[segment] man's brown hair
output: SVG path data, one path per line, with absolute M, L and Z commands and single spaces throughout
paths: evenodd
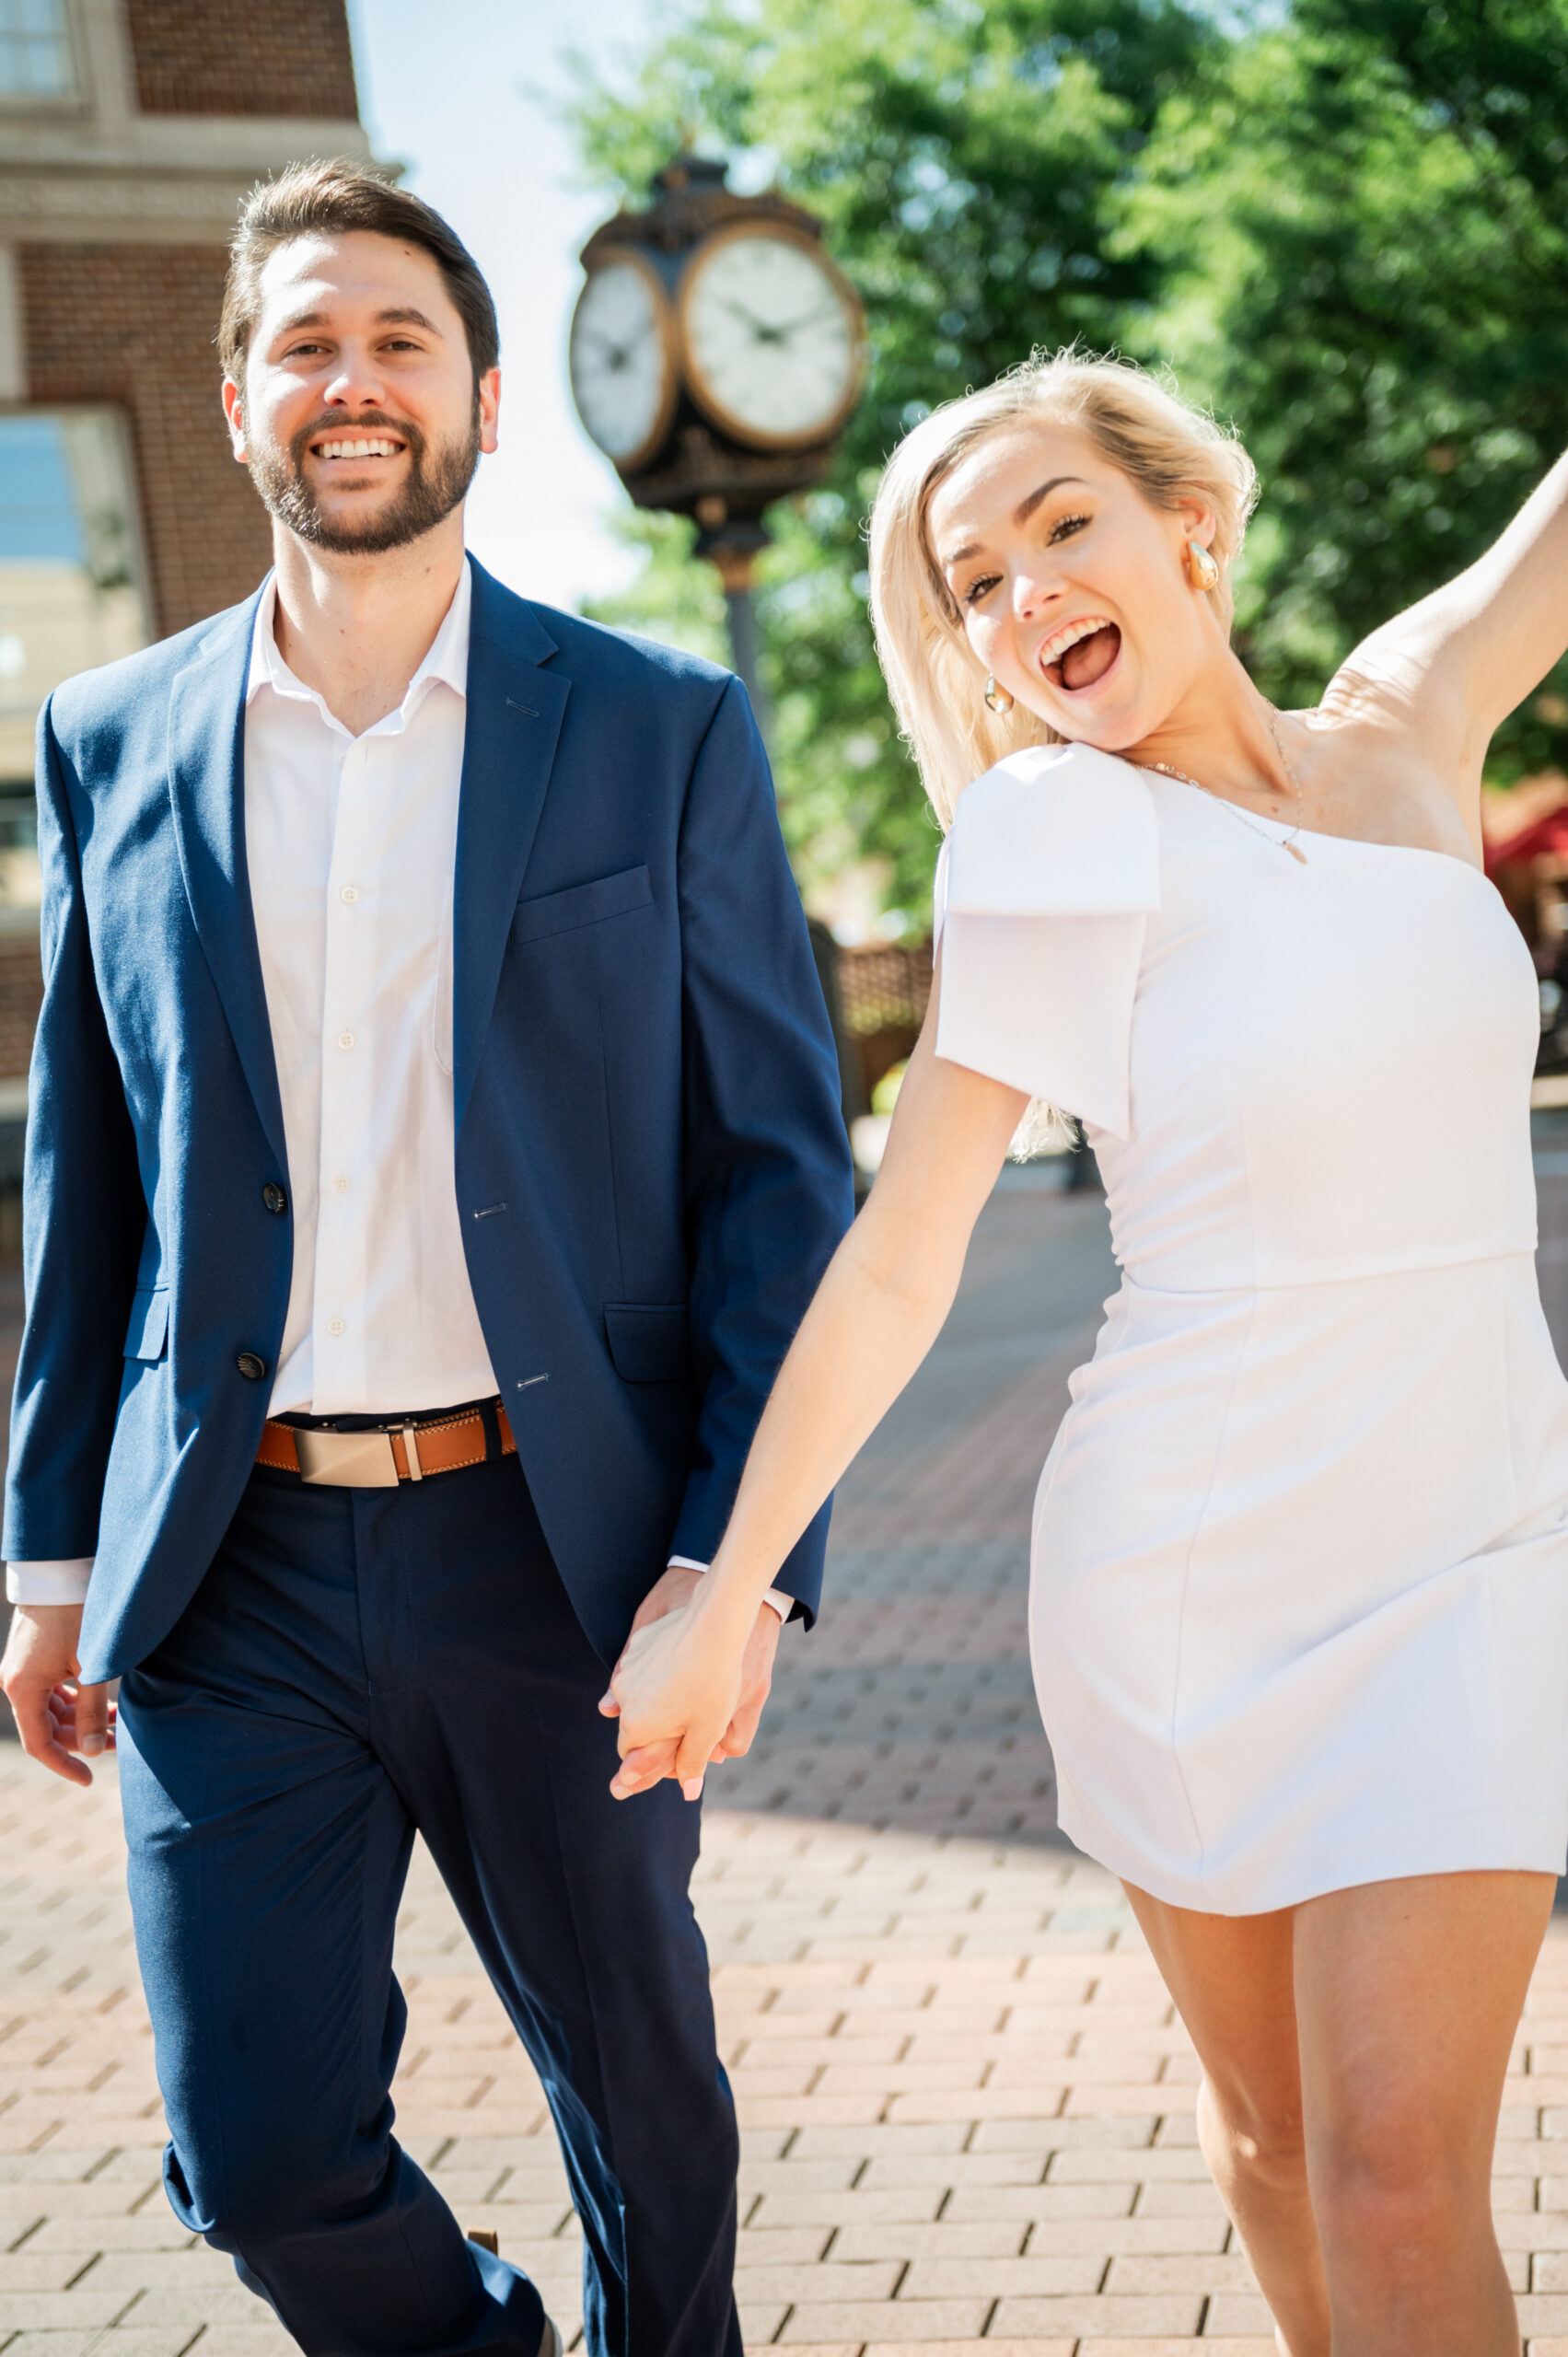
M 253 189 L 244 203 L 231 245 L 217 343 L 223 372 L 241 384 L 248 347 L 261 308 L 260 278 L 267 260 L 280 246 L 301 236 L 366 231 L 423 247 L 435 259 L 463 323 L 476 382 L 499 361 L 499 334 L 493 297 L 474 260 L 447 222 L 433 208 L 377 173 L 344 160 L 296 164 Z

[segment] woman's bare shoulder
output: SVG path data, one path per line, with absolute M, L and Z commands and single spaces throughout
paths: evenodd
M 1308 754 L 1301 772 L 1312 827 L 1364 840 L 1446 851 L 1461 857 L 1474 857 L 1480 843 L 1479 768 L 1473 780 L 1462 775 L 1450 749 L 1423 726 L 1420 706 L 1378 661 L 1359 668 L 1352 656 L 1335 676 L 1318 706 L 1290 714 L 1305 734 Z
M 1413 748 L 1455 776 L 1462 795 L 1479 794 L 1481 769 L 1492 735 L 1504 718 L 1538 685 L 1568 647 L 1568 459 L 1551 470 L 1497 541 L 1463 572 L 1395 615 L 1364 639 L 1342 666 L 1324 698 L 1324 707 L 1337 714 L 1366 716 L 1408 731 Z

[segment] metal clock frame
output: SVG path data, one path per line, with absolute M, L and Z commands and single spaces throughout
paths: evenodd
M 623 474 L 634 472 L 655 456 L 669 435 L 682 391 L 682 333 L 666 281 L 645 252 L 629 244 L 607 249 L 596 256 L 572 315 L 567 335 L 567 374 L 572 377 L 571 353 L 579 313 L 598 277 L 609 268 L 630 265 L 645 283 L 651 293 L 663 360 L 664 380 L 658 410 L 648 434 L 633 449 L 618 455 L 608 452 L 587 428 L 597 448 Z M 574 383 L 572 398 L 581 418 L 583 410 Z
M 867 364 L 864 308 L 856 290 L 818 238 L 784 221 L 744 219 L 730 222 L 711 232 L 693 249 L 682 273 L 677 301 L 679 339 L 687 388 L 694 401 L 720 430 L 745 447 L 766 451 L 807 450 L 833 439 L 856 408 L 865 382 Z M 770 434 L 742 422 L 720 399 L 705 377 L 689 332 L 688 315 L 692 290 L 705 264 L 722 245 L 761 240 L 793 245 L 809 256 L 841 306 L 850 331 L 850 366 L 844 396 L 834 412 L 808 430 Z

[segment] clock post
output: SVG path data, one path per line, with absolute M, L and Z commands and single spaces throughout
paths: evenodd
M 746 686 L 765 740 L 771 730 L 771 707 L 761 674 L 753 593 L 756 560 L 771 538 L 760 521 L 732 520 L 711 510 L 713 522 L 704 521 L 700 505 L 698 518 L 701 527 L 692 554 L 712 563 L 719 575 L 724 593 L 733 667 Z M 716 511 L 724 503 L 713 503 Z
M 773 191 L 748 198 L 727 189 L 726 165 L 683 154 L 656 175 L 647 208 L 620 213 L 590 237 L 581 257 L 587 276 L 570 327 L 569 367 L 574 396 L 587 434 L 610 459 L 637 505 L 689 515 L 699 527 L 692 554 L 714 563 L 724 586 L 733 664 L 746 687 L 765 738 L 771 719 L 760 671 L 752 589 L 756 559 L 771 539 L 762 518 L 772 504 L 822 482 L 864 385 L 865 364 L 863 308 L 854 288 L 825 250 L 818 219 Z M 866 1109 L 859 1061 L 842 1023 L 836 946 L 826 925 L 810 921 L 811 944 L 837 1043 L 845 1124 Z
M 751 591 L 756 558 L 770 540 L 762 519 L 770 505 L 822 481 L 865 380 L 864 312 L 855 291 L 826 252 L 816 216 L 772 191 L 747 198 L 727 189 L 725 164 L 683 155 L 656 176 L 651 205 L 621 213 L 595 232 L 581 254 L 587 277 L 572 322 L 569 362 L 574 396 L 587 433 L 611 459 L 636 505 L 690 515 L 700 528 L 692 553 L 714 563 L 724 586 L 734 663 L 766 728 Z

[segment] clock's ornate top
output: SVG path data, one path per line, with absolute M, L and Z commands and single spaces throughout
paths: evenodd
M 573 321 L 569 366 L 579 413 L 639 505 L 692 514 L 702 529 L 699 551 L 738 575 L 766 538 L 758 519 L 772 502 L 821 481 L 864 380 L 864 319 L 857 295 L 824 250 L 819 222 L 774 191 L 746 198 L 726 188 L 725 165 L 685 155 L 656 176 L 655 202 L 642 212 L 622 211 L 593 234 L 581 256 L 588 276 Z
M 682 255 L 714 229 L 737 220 L 774 220 L 819 241 L 822 226 L 814 215 L 772 190 L 749 198 L 730 191 L 726 184 L 727 167 L 719 161 L 683 156 L 655 176 L 653 185 L 658 193 L 655 204 L 635 212 L 622 211 L 593 233 L 580 256 L 584 268 L 592 272 L 604 254 L 633 246 L 648 247 L 673 256 Z

